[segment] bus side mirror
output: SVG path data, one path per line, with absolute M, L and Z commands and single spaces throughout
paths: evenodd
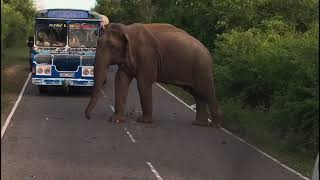
M 34 43 L 34 37 L 30 36 L 28 39 L 27 46 L 31 48 L 33 47 Z

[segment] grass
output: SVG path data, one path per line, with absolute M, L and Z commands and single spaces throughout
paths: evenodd
M 1 128 L 4 122 L 15 102 L 28 75 L 29 71 L 28 67 L 29 65 L 28 63 L 29 51 L 28 47 L 14 47 L 5 50 L 1 56 Z
M 276 158 L 281 162 L 296 170 L 307 177 L 311 177 L 311 175 L 315 161 L 316 155 L 299 152 L 293 152 L 286 144 L 279 135 L 275 134 L 272 130 L 272 128 L 268 127 L 268 121 L 272 118 L 270 114 L 265 112 L 261 110 L 245 108 L 243 106 L 240 102 L 232 101 L 222 102 L 220 104 L 224 114 L 224 127 L 233 133 L 242 138 L 251 144 L 255 145 L 260 149 Z M 189 105 L 194 104 L 195 102 L 192 96 L 180 88 L 170 85 L 164 85 L 164 87 L 173 93 Z

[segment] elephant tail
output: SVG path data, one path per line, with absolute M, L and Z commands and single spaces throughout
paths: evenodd
M 214 84 L 213 83 L 212 90 L 212 95 L 209 101 L 208 105 L 212 120 L 213 125 L 217 127 L 221 127 L 221 126 L 223 122 L 223 113 L 219 105 L 216 95 Z
M 218 104 L 216 103 L 209 103 L 209 108 L 212 119 L 212 123 L 213 123 L 212 125 L 217 127 L 220 128 L 223 122 L 223 114 Z

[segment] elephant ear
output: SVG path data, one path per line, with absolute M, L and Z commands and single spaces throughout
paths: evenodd
M 130 71 L 135 72 L 136 68 L 136 64 L 135 57 L 136 59 L 135 52 L 133 50 L 132 45 L 133 47 L 132 41 L 129 36 L 128 33 L 124 32 L 125 37 L 126 41 L 126 47 L 125 45 L 126 51 L 125 49 L 126 53 L 126 63 L 128 66 L 130 70 Z
M 149 73 L 154 73 L 153 76 L 156 77 L 159 70 L 162 57 L 161 55 L 160 48 L 160 43 L 159 41 L 149 29 L 144 26 L 144 24 L 139 23 L 135 23 L 133 24 L 128 26 L 128 32 L 130 33 L 126 33 L 127 45 L 127 59 L 129 64 L 131 64 L 134 69 L 135 70 L 137 62 L 136 58 L 138 58 L 143 62 L 148 61 L 152 63 L 142 63 L 143 66 L 150 66 L 146 69 L 148 69 Z M 139 66 L 140 68 L 140 63 Z

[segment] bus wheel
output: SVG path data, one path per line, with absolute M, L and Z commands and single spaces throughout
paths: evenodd
M 39 94 L 46 93 L 48 92 L 48 86 L 43 85 L 39 85 L 38 88 L 39 91 L 41 93 Z
M 29 64 L 29 69 L 31 73 L 32 71 L 32 59 L 30 57 Z
M 70 95 L 71 91 L 71 87 L 67 86 L 64 86 L 64 91 L 66 95 Z

